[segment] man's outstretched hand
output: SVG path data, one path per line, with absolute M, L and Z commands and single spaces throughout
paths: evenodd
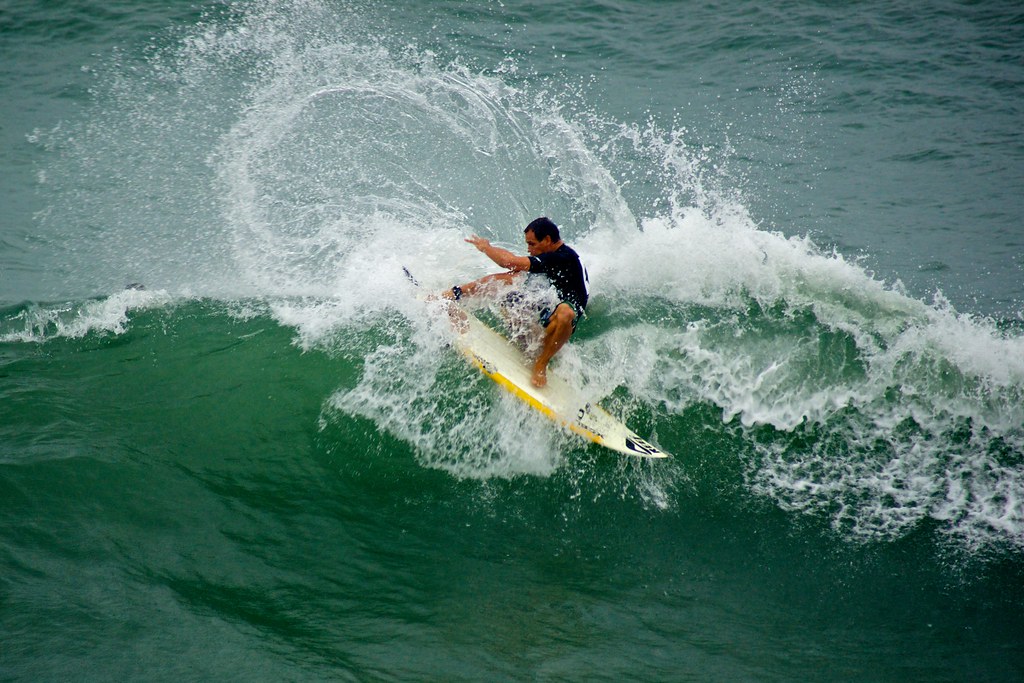
M 489 240 L 474 234 L 464 240 L 471 244 L 482 252 L 491 246 Z

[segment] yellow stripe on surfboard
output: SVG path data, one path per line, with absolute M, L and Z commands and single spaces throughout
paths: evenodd
M 517 384 L 503 375 L 499 372 L 489 372 L 483 363 L 470 351 L 466 349 L 465 354 L 480 371 L 499 385 L 524 402 L 553 421 L 568 427 L 573 432 L 599 445 L 603 445 L 605 441 L 602 437 L 579 425 L 571 422 L 559 416 L 552 409 L 524 390 Z

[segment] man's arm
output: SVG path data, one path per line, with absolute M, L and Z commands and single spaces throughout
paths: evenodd
M 493 245 L 486 239 L 473 234 L 470 238 L 466 238 L 466 241 L 474 246 L 499 266 L 506 269 L 514 272 L 523 271 L 528 271 L 530 267 L 530 259 L 526 256 L 519 256 L 505 249 Z
M 474 281 L 459 285 L 460 296 L 471 296 L 482 293 L 487 293 L 488 291 L 501 286 L 510 286 L 516 276 L 516 272 L 507 272 L 505 273 L 498 273 L 485 276 Z M 452 290 L 446 290 L 441 293 L 442 298 L 451 300 L 455 299 L 455 292 Z
M 489 240 L 475 235 L 465 239 L 499 266 L 505 268 L 507 272 L 488 275 L 476 280 L 442 292 L 440 297 L 451 300 L 463 295 L 469 296 L 485 292 L 493 287 L 502 285 L 507 286 L 511 284 L 518 273 L 522 271 L 528 271 L 530 267 L 529 257 L 523 256 L 518 256 L 507 250 L 490 244 Z

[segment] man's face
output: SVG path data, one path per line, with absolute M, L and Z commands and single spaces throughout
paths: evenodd
M 542 240 L 537 240 L 534 232 L 531 230 L 525 232 L 525 240 L 528 252 L 530 256 L 537 256 L 548 252 L 551 248 L 552 242 L 550 237 L 546 237 Z

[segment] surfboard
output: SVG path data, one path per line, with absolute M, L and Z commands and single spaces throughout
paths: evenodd
M 668 454 L 638 435 L 600 405 L 585 401 L 569 383 L 549 369 L 545 388 L 537 388 L 531 384 L 532 363 L 519 348 L 464 307 L 451 302 L 456 348 L 489 378 L 533 409 L 587 440 L 624 455 L 643 458 L 667 458 Z

